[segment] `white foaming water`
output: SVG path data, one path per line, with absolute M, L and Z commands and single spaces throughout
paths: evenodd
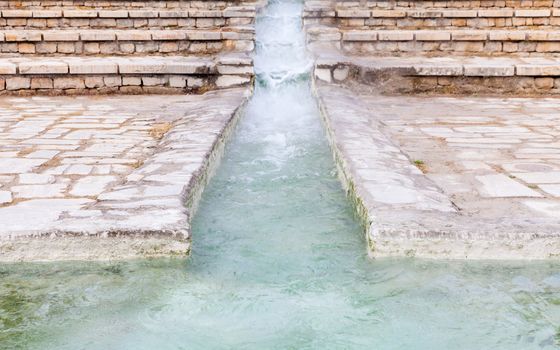
M 288 2 L 274 2 L 269 5 L 267 13 L 259 19 L 256 26 L 257 34 L 257 53 L 255 57 L 255 71 L 261 84 L 273 88 L 300 79 L 305 79 L 312 67 L 312 61 L 307 54 L 305 46 L 305 37 L 301 29 L 301 13 L 302 7 L 300 3 Z
M 300 23 L 301 4 L 293 2 L 272 3 L 258 21 L 256 65 L 261 80 L 220 166 L 204 195 L 193 224 L 193 253 L 189 260 L 157 260 L 103 264 L 80 263 L 33 265 L 0 265 L 0 349 L 9 349 L 159 349 L 489 349 L 557 349 L 560 338 L 560 265 L 552 263 L 524 264 L 430 261 L 403 259 L 373 261 L 367 258 L 363 233 L 335 175 L 334 167 L 308 81 L 309 59 L 305 56 Z

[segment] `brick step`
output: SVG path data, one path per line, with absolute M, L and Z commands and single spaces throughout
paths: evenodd
M 252 51 L 254 46 L 254 29 L 251 25 L 246 27 L 229 27 L 219 31 L 215 30 L 92 30 L 88 29 L 66 30 L 14 30 L 0 31 L 0 54 L 4 56 L 14 56 L 40 54 L 65 55 L 71 54 L 90 55 L 144 55 L 152 53 L 169 54 L 210 54 L 225 51 L 234 51 L 245 52 Z
M 375 9 L 358 8 L 354 9 L 339 9 L 328 11 L 308 9 L 304 10 L 304 24 L 321 24 L 336 25 L 340 27 L 367 27 L 371 29 L 421 29 L 470 28 L 505 28 L 514 27 L 521 28 L 525 27 L 532 28 L 538 27 L 543 28 L 560 26 L 560 8 L 533 9 L 513 8 L 492 9 L 484 8 L 460 9 L 441 9 L 435 8 L 413 9 L 402 8 L 388 9 Z
M 490 9 L 510 8 L 523 9 L 545 9 L 554 7 L 559 9 L 560 5 L 560 0 L 419 0 L 397 1 L 377 0 L 361 1 L 357 0 L 353 1 L 339 1 L 333 2 L 329 0 L 305 0 L 305 7 L 309 9 L 329 11 L 335 8 L 348 9 L 362 8 L 373 9 L 414 8 L 418 9 L 423 8 L 458 9 L 487 8 Z
M 528 30 L 381 30 L 342 30 L 319 26 L 307 28 L 307 39 L 309 43 L 326 42 L 351 54 L 398 55 L 416 55 L 420 54 L 439 55 L 457 54 L 462 55 L 506 55 L 535 56 L 560 53 L 560 31 Z
M 195 8 L 208 10 L 223 9 L 228 6 L 237 5 L 255 4 L 257 1 L 225 0 L 206 0 L 202 1 L 198 0 L 0 0 L 0 9 L 24 9 L 33 8 L 56 9 L 64 8 L 69 9 L 99 9 L 122 8 L 133 9 L 156 8 L 166 9 Z
M 560 94 L 560 59 L 533 57 L 528 58 L 462 57 L 363 57 L 332 55 L 317 59 L 315 67 L 315 75 L 317 79 L 326 81 L 343 83 L 352 80 L 376 86 L 379 93 L 416 93 L 420 92 L 451 93 L 487 93 Z
M 152 29 L 165 28 L 213 28 L 253 24 L 256 10 L 254 6 L 232 6 L 221 10 L 187 9 L 168 9 L 146 8 L 134 10 L 124 9 L 69 9 L 65 8 L 49 9 L 34 9 L 28 8 L 24 10 L 5 9 L 0 11 L 0 28 L 7 29 L 58 28 L 115 28 L 119 29 L 136 28 L 148 28 Z
M 125 93 L 194 92 L 250 84 L 253 74 L 252 59 L 244 55 L 226 55 L 215 58 L 177 56 L 113 57 L 94 58 L 86 57 L 0 58 L 0 94 L 30 94 L 39 93 L 54 94 Z

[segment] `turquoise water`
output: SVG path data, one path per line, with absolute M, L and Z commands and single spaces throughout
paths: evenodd
M 206 190 L 193 226 L 193 250 L 190 259 L 165 259 L 112 263 L 77 263 L 0 265 L 0 349 L 412 349 L 560 349 L 560 263 L 454 262 L 411 259 L 368 260 L 362 232 L 339 184 L 307 76 L 311 61 L 306 57 L 300 27 L 301 3 L 271 3 L 259 20 L 256 62 L 259 83 L 215 177 Z

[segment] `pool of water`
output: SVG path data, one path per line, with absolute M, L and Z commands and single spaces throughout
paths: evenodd
M 193 225 L 193 255 L 187 259 L 163 259 L 108 263 L 0 264 L 0 349 L 336 349 L 359 348 L 384 349 L 557 349 L 560 343 L 560 263 L 430 261 L 415 259 L 368 259 L 363 233 L 341 188 L 319 118 L 319 113 L 309 85 L 308 73 L 310 66 L 301 31 L 301 2 L 272 2 L 260 17 L 257 26 L 258 41 L 255 62 L 258 78 L 255 93 L 226 152 L 221 166 L 205 192 Z

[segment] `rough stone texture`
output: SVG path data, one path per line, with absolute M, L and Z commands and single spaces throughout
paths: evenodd
M 5 9 L 1 11 L 1 18 L 6 18 L 3 22 L 5 28 L 14 29 L 63 28 L 103 28 L 126 29 L 141 28 L 149 26 L 151 28 L 169 28 L 173 29 L 182 28 L 218 28 L 239 25 L 248 25 L 254 23 L 255 12 L 255 5 L 250 3 L 239 6 L 223 1 L 218 8 L 210 2 L 198 4 L 204 8 L 189 8 L 189 1 L 179 5 L 184 9 L 172 11 L 164 8 L 158 8 L 159 3 L 151 1 L 143 2 L 135 1 L 131 4 L 124 2 L 117 2 L 112 5 L 126 8 L 103 9 L 110 4 L 106 2 L 94 4 L 88 1 L 88 5 L 98 7 L 93 9 L 89 8 L 76 8 L 76 2 L 64 2 L 62 6 L 52 9 L 58 3 L 54 1 L 42 8 L 33 8 L 29 10 L 15 10 Z M 143 11 L 128 8 L 132 6 L 138 6 L 143 5 Z M 37 7 L 37 1 L 32 4 Z M 204 7 L 210 9 L 205 11 Z
M 89 97 L 63 98 L 44 97 L 0 99 L 0 189 L 0 261 L 131 258 L 137 256 L 185 255 L 189 247 L 189 222 L 201 192 L 221 151 L 225 138 L 234 123 L 238 110 L 248 96 L 248 89 L 239 88 L 211 92 L 198 96 L 162 96 L 93 98 Z
M 122 87 L 138 86 L 139 90 L 132 91 L 132 93 L 151 92 L 144 87 L 166 88 L 169 92 L 189 92 L 203 87 L 207 90 L 242 85 L 248 86 L 253 76 L 252 58 L 243 54 L 229 54 L 215 57 L 142 56 L 134 57 L 102 57 L 96 58 L 78 57 L 18 58 L 0 58 L 0 73 L 6 77 L 5 82 L 0 78 L 0 94 L 14 94 L 46 92 L 52 95 L 58 94 L 123 93 L 130 93 Z M 187 84 L 188 78 L 197 80 L 198 84 Z
M 560 157 L 558 153 L 558 100 L 551 99 L 508 98 L 394 97 L 366 94 L 319 82 L 317 92 L 341 176 L 345 185 L 368 229 L 367 235 L 371 254 L 375 256 L 403 255 L 424 257 L 490 259 L 545 259 L 560 257 L 560 200 L 557 196 L 560 182 Z
M 493 57 L 369 57 L 345 56 L 334 50 L 316 49 L 315 78 L 328 82 L 333 81 L 351 83 L 356 81 L 370 85 L 378 93 L 417 93 L 478 94 L 498 93 L 519 94 L 560 94 L 560 80 L 556 79 L 560 71 L 560 59 L 552 57 L 545 58 Z

